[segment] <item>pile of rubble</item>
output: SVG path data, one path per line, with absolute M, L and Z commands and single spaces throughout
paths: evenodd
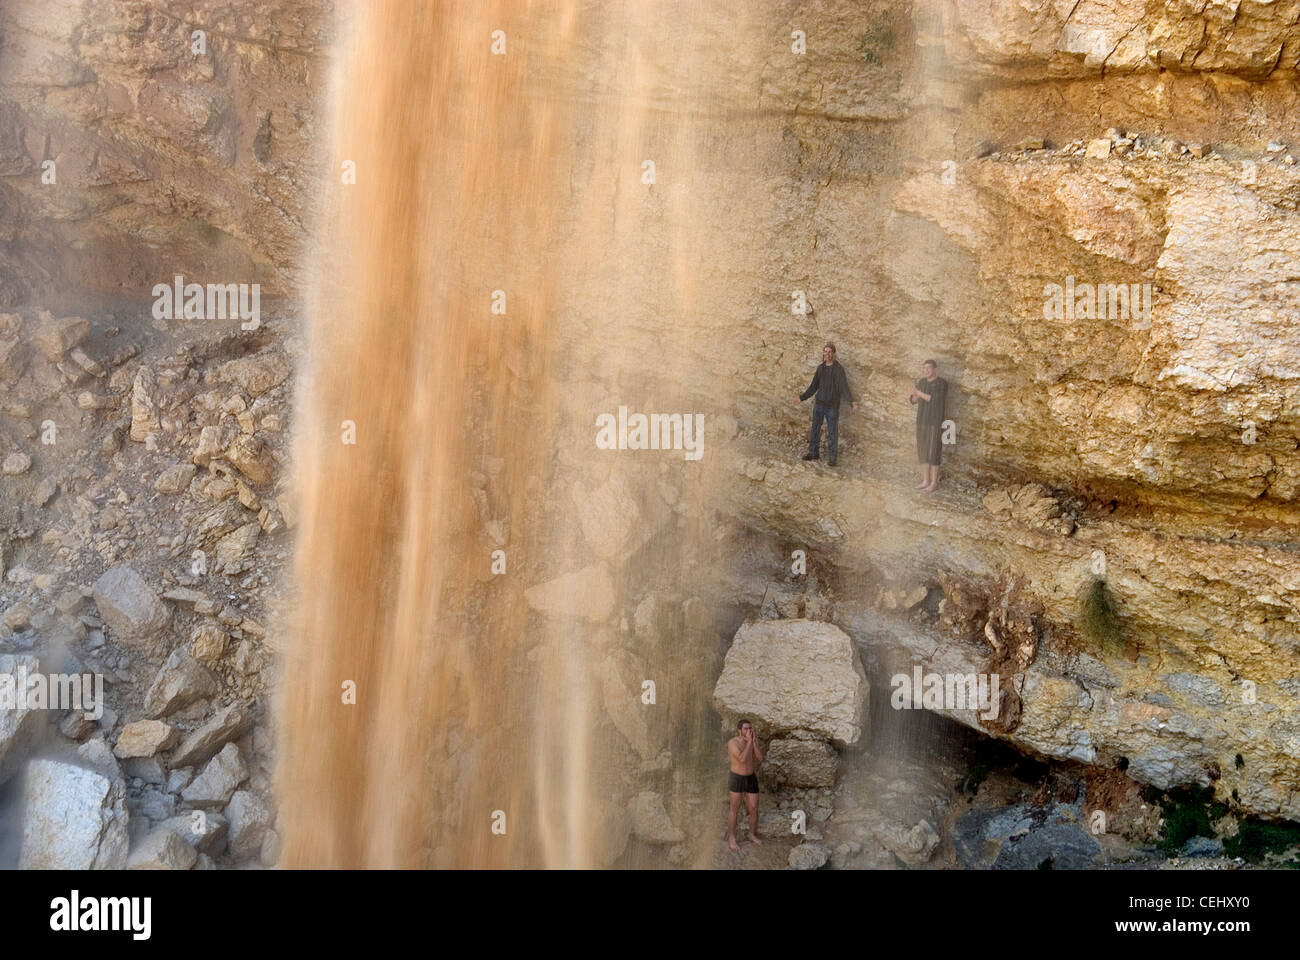
M 291 360 L 266 335 L 201 339 L 195 331 L 161 331 L 127 319 L 131 342 L 116 321 L 37 313 L 0 315 L 0 462 L 0 638 L 1 674 L 24 671 L 102 677 L 103 700 L 91 709 L 17 709 L 0 724 L 0 781 L 20 777 L 21 867 L 188 867 L 276 862 L 279 846 L 270 778 L 272 744 L 264 707 L 275 650 L 268 646 L 267 624 L 292 522 L 280 484 Z M 41 760 L 28 756 L 39 741 Z

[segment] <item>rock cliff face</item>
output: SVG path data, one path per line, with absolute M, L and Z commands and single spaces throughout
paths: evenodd
M 259 282 L 282 294 L 301 250 L 309 202 L 317 108 L 332 8 L 330 3 L 185 2 L 55 0 L 6 4 L 0 17 L 0 214 L 4 227 L 0 306 L 11 306 L 26 296 L 69 287 L 133 295 L 179 273 L 200 282 Z
M 1261 816 L 1300 818 L 1300 564 L 1293 541 L 1300 516 L 1300 223 L 1299 2 L 1020 2 L 787 2 L 688 35 L 669 21 L 635 41 L 658 120 L 629 133 L 623 172 L 563 171 L 573 208 L 557 214 L 557 250 L 588 220 L 609 220 L 607 253 L 578 277 L 557 277 L 555 462 L 582 485 L 537 497 L 587 553 L 567 579 L 539 574 L 525 601 L 537 617 L 576 617 L 600 647 L 604 711 L 645 768 L 658 772 L 674 739 L 619 699 L 669 654 L 628 637 L 690 635 L 705 645 L 721 627 L 665 628 L 658 621 L 709 622 L 691 590 L 658 603 L 635 568 L 688 525 L 742 531 L 834 565 L 843 605 L 821 617 L 800 608 L 780 615 L 835 620 L 863 649 L 867 670 L 1008 671 L 1010 697 L 995 723 L 950 709 L 959 720 L 1032 752 L 1113 768 L 1160 787 L 1200 782 Z M 178 272 L 195 281 L 252 282 L 297 297 L 320 161 L 332 9 L 312 2 L 61 1 L 7 3 L 0 13 L 0 308 L 0 369 L 4 369 L 5 635 L 17 653 L 32 635 L 62 623 L 88 664 L 121 674 L 123 700 L 100 732 L 113 744 L 145 742 L 122 801 L 141 824 L 168 824 L 193 781 L 219 827 L 188 839 L 205 857 L 275 861 L 261 704 L 266 581 L 276 577 L 293 508 L 280 482 L 293 320 L 256 335 L 149 321 L 148 290 Z M 625 402 L 641 410 L 651 401 L 705 414 L 705 484 L 656 464 L 625 475 L 592 458 L 592 418 Z M 838 468 L 799 462 L 809 410 L 795 405 L 828 338 L 836 341 L 861 408 L 842 417 Z M 932 497 L 913 491 L 910 386 L 930 356 L 951 385 L 943 487 Z M 605 96 L 623 60 L 578 42 L 573 60 L 547 66 L 538 102 L 555 89 Z M 38 312 L 72 290 L 134 297 L 130 308 L 80 324 Z M 626 786 L 636 836 L 675 838 L 640 783 Z M 505 544 L 511 504 L 489 503 L 487 466 L 477 495 L 486 542 Z M 652 190 L 637 181 L 642 160 L 689 144 L 690 181 L 664 165 Z M 718 538 L 742 607 L 764 602 L 746 595 L 744 542 Z M 46 415 L 80 445 L 76 457 L 35 442 Z M 1088 626 L 1095 581 L 1114 603 L 1113 630 Z M 202 548 L 223 586 L 209 593 L 182 560 Z M 176 861 L 162 840 L 134 837 L 147 860 Z M 153 740 L 145 701 L 157 706 L 175 739 Z M 667 261 L 683 296 L 668 305 L 661 294 Z M 506 367 L 528 370 L 528 346 L 513 344 Z
M 1209 783 L 1257 813 L 1295 817 L 1300 810 L 1296 704 L 1298 407 L 1295 270 L 1297 229 L 1294 136 L 1295 16 L 1274 5 L 1210 5 L 1195 15 L 1177 3 L 916 5 L 912 24 L 864 5 L 849 30 L 868 42 L 891 22 L 896 45 L 861 70 L 875 124 L 846 125 L 837 99 L 781 125 L 799 141 L 799 159 L 784 168 L 799 197 L 765 225 L 793 262 L 761 274 L 772 312 L 802 287 L 815 310 L 763 328 L 762 347 L 736 361 L 738 380 L 756 389 L 729 412 L 741 422 L 734 505 L 752 523 L 864 573 L 868 598 L 921 585 L 945 592 L 937 622 L 963 604 L 962 590 L 1009 575 L 1023 579 L 1043 642 L 1016 680 L 1022 714 L 1005 736 L 1043 753 L 1123 766 L 1145 783 Z M 841 424 L 851 446 L 835 472 L 791 462 L 802 421 L 777 412 L 773 399 L 802 389 L 825 336 L 836 339 L 865 410 Z M 955 445 L 945 448 L 947 490 L 930 498 L 908 490 L 901 473 L 912 457 L 906 388 L 928 356 L 949 381 Z M 961 648 L 939 644 L 916 656 L 934 664 L 966 648 L 964 669 L 985 669 L 999 654 L 984 634 L 988 604 L 972 614 Z M 1084 594 L 1093 579 L 1103 579 L 1114 598 L 1122 642 L 1110 645 L 1087 635 Z M 1026 480 L 1056 503 L 1046 512 L 1010 506 Z M 824 46 L 808 63 L 808 77 L 841 72 Z M 881 73 L 911 93 L 903 119 Z M 1111 290 L 1122 285 L 1135 295 L 1127 306 Z

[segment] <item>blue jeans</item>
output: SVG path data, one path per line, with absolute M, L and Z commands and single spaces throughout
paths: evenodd
M 823 419 L 827 426 L 827 443 L 829 458 L 833 460 L 837 458 L 837 433 L 839 409 L 814 403 L 810 436 L 809 452 L 813 455 L 818 455 L 819 441 Z

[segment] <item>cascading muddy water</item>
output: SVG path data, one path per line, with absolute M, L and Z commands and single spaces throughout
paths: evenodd
M 702 520 L 713 489 L 705 466 L 676 452 L 655 462 L 595 448 L 593 418 L 622 404 L 688 415 L 703 409 L 684 385 L 688 351 L 646 353 L 660 335 L 689 340 L 702 235 L 687 190 L 693 179 L 693 132 L 682 115 L 699 109 L 692 71 L 710 64 L 707 53 L 674 45 L 694 15 L 719 19 L 720 10 L 548 3 L 418 4 L 398 0 L 360 4 L 350 12 L 335 82 L 331 172 L 311 290 L 295 453 L 300 529 L 282 700 L 279 787 L 287 866 L 584 866 L 611 862 L 623 849 L 628 770 L 663 769 L 625 722 L 616 734 L 603 716 L 640 703 L 640 674 L 671 661 L 672 733 L 678 764 L 717 747 L 705 732 L 712 653 L 661 648 L 658 655 L 612 654 L 621 614 L 649 583 L 682 586 L 709 557 L 714 534 Z M 613 488 L 635 518 L 617 542 L 607 542 L 608 522 L 574 515 Z M 643 160 L 649 150 L 676 187 L 647 184 Z M 624 682 L 610 676 L 631 661 Z

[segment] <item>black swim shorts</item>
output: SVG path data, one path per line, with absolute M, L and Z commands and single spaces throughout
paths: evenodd
M 730 772 L 728 790 L 734 793 L 742 793 L 757 794 L 759 790 L 757 778 L 755 774 L 742 775 L 734 772 Z

